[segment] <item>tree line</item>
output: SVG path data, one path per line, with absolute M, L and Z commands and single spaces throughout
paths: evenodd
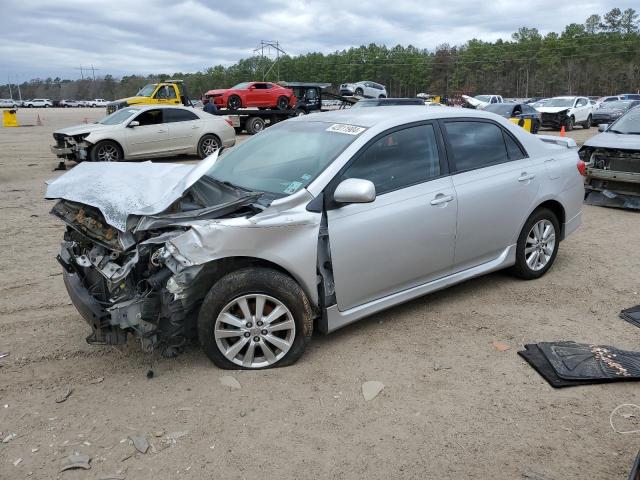
M 521 27 L 510 39 L 491 42 L 473 39 L 460 46 L 441 44 L 431 51 L 410 45 L 390 47 L 374 44 L 346 49 L 328 54 L 314 52 L 295 56 L 281 56 L 278 60 L 262 57 L 249 57 L 229 66 L 218 65 L 199 72 L 142 76 L 134 75 L 118 78 L 108 75 L 94 79 L 72 80 L 56 78 L 35 79 L 19 84 L 22 98 L 80 99 L 103 98 L 110 100 L 134 95 L 145 84 L 173 78 L 183 78 L 191 98 L 198 98 L 209 89 L 230 87 L 239 82 L 252 80 L 325 82 L 333 84 L 332 91 L 337 91 L 341 83 L 368 80 L 385 84 L 390 96 L 414 96 L 420 92 L 441 95 L 496 93 L 508 97 L 544 97 L 567 94 L 600 95 L 637 92 L 640 88 L 640 29 L 638 12 L 631 8 L 624 10 L 615 7 L 604 15 L 591 14 L 582 24 L 571 23 L 560 33 L 553 32 L 543 35 L 535 28 Z M 0 98 L 9 97 L 9 85 L 1 85 Z M 17 85 L 12 85 L 13 98 L 17 98 Z

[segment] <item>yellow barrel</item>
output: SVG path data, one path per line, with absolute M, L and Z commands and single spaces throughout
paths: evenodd
M 19 126 L 16 115 L 16 110 L 14 109 L 10 109 L 12 110 L 3 110 L 3 117 L 2 126 L 5 127 L 17 127 Z

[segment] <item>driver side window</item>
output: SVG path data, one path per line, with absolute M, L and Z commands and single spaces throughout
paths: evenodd
M 143 112 L 133 119 L 139 122 L 140 126 L 154 125 L 163 123 L 162 113 L 162 109 L 154 109 Z
M 370 145 L 366 149 L 348 168 L 341 179 L 352 178 L 358 178 L 373 181 L 378 195 L 420 183 L 441 175 L 437 143 L 433 125 L 429 124 L 407 128 L 389 133 Z

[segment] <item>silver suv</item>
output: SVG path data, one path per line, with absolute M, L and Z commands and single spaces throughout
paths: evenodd
M 161 348 L 166 355 L 178 353 L 189 338 L 197 337 L 207 355 L 218 367 L 256 369 L 288 365 L 300 358 L 315 329 L 327 334 L 366 316 L 408 300 L 499 269 L 509 268 L 516 276 L 529 280 L 543 276 L 553 264 L 561 241 L 580 225 L 584 167 L 570 138 L 534 136 L 499 116 L 479 111 L 390 107 L 382 109 L 358 109 L 304 116 L 279 123 L 216 158 L 216 153 L 196 165 L 82 163 L 50 184 L 45 197 L 59 199 L 51 212 L 68 224 L 59 258 L 72 302 L 93 329 L 87 341 L 98 344 L 124 343 L 129 333 L 138 337 L 146 348 Z

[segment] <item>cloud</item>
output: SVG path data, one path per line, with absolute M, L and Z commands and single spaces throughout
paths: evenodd
M 96 0 L 89 2 L 82 0 L 22 0 L 3 7 L 4 27 L 0 36 L 0 82 L 4 82 L 10 74 L 14 82 L 39 77 L 75 78 L 80 76 L 80 68 L 96 67 L 98 75 L 111 74 L 115 76 L 136 73 L 170 73 L 202 70 L 217 64 L 229 65 L 250 55 L 261 40 L 278 40 L 284 50 L 293 55 L 313 51 L 326 53 L 351 47 L 375 43 L 391 46 L 399 44 L 431 49 L 440 44 L 460 45 L 473 38 L 491 41 L 500 38 L 507 39 L 521 26 L 536 27 L 543 33 L 561 30 L 570 23 L 581 23 L 592 13 L 603 14 L 616 6 L 622 9 L 632 7 L 636 1 L 586 0 L 577 9 L 575 2 L 495 0 L 491 2 L 464 0 L 433 1 L 405 0 L 369 0 L 365 2 L 344 1 L 276 0 L 218 2 L 199 0 Z

